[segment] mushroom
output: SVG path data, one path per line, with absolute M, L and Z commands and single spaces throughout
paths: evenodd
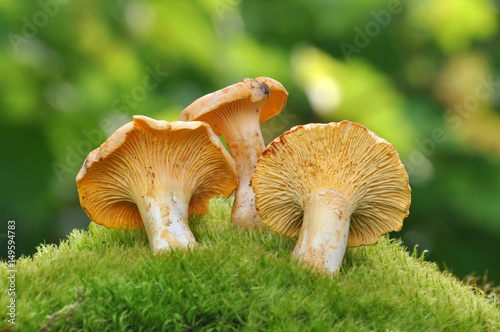
M 339 270 L 347 246 L 352 247 L 376 244 L 382 234 L 392 231 L 399 231 L 402 227 L 403 219 L 408 216 L 411 194 L 408 176 L 396 150 L 392 145 L 361 125 L 347 121 L 336 123 L 296 126 L 270 143 L 261 155 L 252 183 L 256 198 L 256 207 L 264 223 L 274 231 L 289 237 L 299 237 L 292 256 L 313 269 L 333 273 Z
M 260 128 L 261 123 L 282 112 L 286 102 L 288 94 L 282 85 L 277 81 L 270 78 L 261 77 L 254 79 L 245 79 L 241 82 L 204 96 L 200 98 L 184 109 L 180 117 L 181 121 L 188 121 L 197 120 L 209 123 L 217 135 L 223 136 L 235 161 L 239 176 L 239 185 L 236 191 L 231 217 L 234 223 L 243 228 L 264 226 L 255 208 L 255 197 L 251 185 L 251 179 L 255 171 L 257 160 L 265 147 Z
M 188 214 L 203 214 L 209 212 L 209 200 L 216 195 L 230 196 L 238 184 L 237 172 L 234 162 L 208 124 L 201 122 L 173 122 L 159 121 L 143 116 L 134 116 L 133 121 L 126 124 L 113 133 L 103 144 L 88 155 L 76 179 L 81 205 L 91 219 L 98 224 L 108 227 L 123 228 L 137 228 L 145 225 L 151 248 L 155 254 L 174 248 L 185 248 L 193 245 L 196 241 L 188 225 Z

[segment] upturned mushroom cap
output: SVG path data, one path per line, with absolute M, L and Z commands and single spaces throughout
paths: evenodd
M 237 173 L 234 162 L 208 124 L 201 122 L 171 122 L 159 121 L 143 116 L 134 116 L 132 122 L 126 124 L 110 136 L 101 146 L 89 154 L 76 178 L 81 205 L 93 221 L 106 227 L 125 228 L 136 228 L 144 226 L 138 206 L 146 196 L 172 190 L 186 197 L 172 197 L 173 201 L 187 199 L 189 204 L 189 214 L 201 214 L 209 212 L 209 200 L 215 196 L 229 197 L 238 185 Z
M 310 194 L 327 188 L 336 190 L 346 197 L 350 206 L 350 225 L 348 235 L 347 246 L 352 247 L 377 243 L 381 235 L 391 231 L 399 231 L 402 227 L 403 219 L 408 217 L 411 193 L 407 174 L 397 152 L 392 145 L 361 125 L 347 121 L 336 123 L 296 126 L 271 142 L 261 155 L 252 183 L 256 198 L 256 206 L 263 222 L 273 230 L 289 237 L 297 237 L 302 227 L 305 201 Z
M 231 109 L 237 112 L 241 109 L 239 106 L 246 103 L 256 103 L 264 101 L 264 104 L 260 112 L 259 123 L 264 122 L 273 117 L 281 113 L 288 97 L 288 94 L 284 87 L 276 80 L 266 77 L 259 77 L 255 79 L 247 78 L 240 82 L 206 95 L 198 99 L 183 110 L 180 117 L 179 121 L 203 121 L 209 123 L 217 135 L 222 136 L 223 134 L 220 129 L 219 121 L 229 121 L 233 120 L 228 116 L 228 110 Z M 228 119 L 222 119 L 225 115 Z

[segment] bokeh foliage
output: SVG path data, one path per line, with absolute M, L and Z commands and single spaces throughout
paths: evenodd
M 240 1 L 236 0 L 150 1 L 43 0 L 39 2 L 3 0 L 0 6 L 0 104 L 1 142 L 0 173 L 0 221 L 16 220 L 18 253 L 32 254 L 40 241 L 56 242 L 76 227 L 85 228 L 89 220 L 79 205 L 75 177 L 86 155 L 135 114 L 171 121 L 178 119 L 181 110 L 198 97 L 248 77 L 269 76 L 280 81 L 291 94 L 284 113 L 262 126 L 266 143 L 296 124 L 348 120 L 359 122 L 391 142 L 398 149 L 410 175 L 413 198 L 410 216 L 398 234 L 407 245 L 429 250 L 428 258 L 445 265 L 460 276 L 489 269 L 489 278 L 500 282 L 500 207 L 500 68 L 499 5 L 490 0 L 424 0 L 414 1 L 378 0 L 336 1 L 274 0 Z

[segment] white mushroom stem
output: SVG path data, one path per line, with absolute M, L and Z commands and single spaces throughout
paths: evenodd
M 188 209 L 189 201 L 182 195 L 178 195 L 174 192 L 168 190 L 163 193 L 156 193 L 152 195 L 145 195 L 141 200 L 141 204 L 137 204 L 140 213 L 145 226 L 152 251 L 156 254 L 175 248 L 185 248 L 195 245 L 196 240 L 189 227 L 188 220 Z
M 253 110 L 247 117 L 242 116 L 239 122 L 242 128 L 227 128 L 227 134 L 222 127 L 222 132 L 236 165 L 239 176 L 239 185 L 235 192 L 235 199 L 232 211 L 231 217 L 234 224 L 242 228 L 265 227 L 255 207 L 255 195 L 252 187 L 251 180 L 255 172 L 258 160 L 265 147 L 262 136 L 258 117 L 261 109 Z
M 296 246 L 293 252 L 293 256 L 297 258 L 302 262 L 315 270 L 333 273 L 339 271 L 347 245 L 351 207 L 347 198 L 340 192 L 334 189 L 325 188 L 311 193 L 304 202 L 304 214 L 302 226 Z

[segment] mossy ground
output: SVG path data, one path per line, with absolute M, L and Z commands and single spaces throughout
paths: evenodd
M 91 223 L 88 231 L 75 230 L 61 245 L 43 245 L 33 257 L 18 259 L 16 281 L 17 294 L 15 330 L 22 331 L 78 331 L 159 331 L 210 330 L 353 331 L 384 330 L 399 331 L 461 331 L 492 330 L 500 327 L 500 311 L 494 304 L 475 294 L 461 282 L 415 255 L 408 255 L 400 242 L 383 238 L 377 245 L 347 250 L 341 273 L 331 276 L 310 272 L 290 258 L 296 242 L 269 231 L 243 231 L 230 224 L 230 207 L 226 199 L 212 200 L 210 215 L 190 219 L 191 228 L 199 242 L 199 247 L 189 251 L 174 251 L 157 257 L 151 254 L 145 232 L 109 229 Z M 8 304 L 6 277 L 0 281 L 1 298 L 0 307 L 5 309 Z M 0 328 L 8 329 L 7 315 L 1 313 Z M 0 269 L 4 276 L 8 267 L 2 262 Z

